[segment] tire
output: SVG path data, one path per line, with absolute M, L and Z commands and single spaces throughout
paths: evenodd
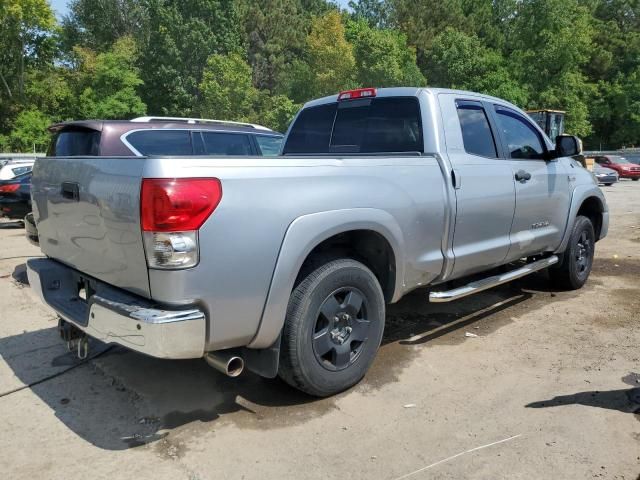
M 582 216 L 578 216 L 575 221 L 567 248 L 562 256 L 561 263 L 549 270 L 551 278 L 555 285 L 561 288 L 569 290 L 576 290 L 581 288 L 586 282 L 588 278 L 592 267 L 595 250 L 595 235 L 593 225 L 589 218 Z
M 632 178 L 632 181 L 639 181 L 640 179 L 640 178 Z
M 613 183 L 605 183 L 604 185 L 608 187 L 613 185 L 611 184 Z
M 324 397 L 340 392 L 358 383 L 364 376 L 373 361 L 382 340 L 385 318 L 385 303 L 383 293 L 377 278 L 364 264 L 352 259 L 342 258 L 329 261 L 317 267 L 305 275 L 293 291 L 289 301 L 280 350 L 279 376 L 288 384 L 313 396 Z

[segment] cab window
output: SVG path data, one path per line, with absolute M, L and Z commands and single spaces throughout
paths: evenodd
M 511 159 L 544 159 L 546 152 L 543 141 L 539 133 L 532 124 L 519 114 L 513 111 L 500 106 L 496 106 L 496 114 L 498 126 L 507 145 L 507 153 Z
M 458 116 L 460 122 L 465 150 L 469 154 L 492 158 L 498 158 L 495 140 L 485 111 L 481 103 L 476 101 L 457 101 L 456 104 Z

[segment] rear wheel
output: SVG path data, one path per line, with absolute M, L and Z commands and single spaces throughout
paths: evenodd
M 575 290 L 581 288 L 586 282 L 588 278 L 592 267 L 595 250 L 595 235 L 593 225 L 589 218 L 582 216 L 578 216 L 575 221 L 568 246 L 562 257 L 561 264 L 549 270 L 551 277 L 555 284 L 562 288 L 570 290 Z
M 318 267 L 305 276 L 293 291 L 290 299 L 283 333 L 280 357 L 279 376 L 294 387 L 315 396 L 326 396 L 345 390 L 360 381 L 369 368 L 379 347 L 384 329 L 385 305 L 383 293 L 376 277 L 364 264 L 351 259 L 337 259 Z
M 606 183 L 603 185 L 607 186 L 611 186 L 613 184 L 611 183 Z
M 632 181 L 636 181 L 640 180 L 640 178 L 632 178 Z

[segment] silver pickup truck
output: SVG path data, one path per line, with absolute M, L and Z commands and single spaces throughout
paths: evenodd
M 385 305 L 420 287 L 427 287 L 424 301 L 449 302 L 549 267 L 550 278 L 561 288 L 580 289 L 590 273 L 596 243 L 608 233 L 607 204 L 592 175 L 570 157 L 580 152 L 580 141 L 573 136 L 560 136 L 554 144 L 522 110 L 502 100 L 470 92 L 420 88 L 358 89 L 306 103 L 292 123 L 279 157 L 79 157 L 38 159 L 33 172 L 33 208 L 44 258 L 28 261 L 29 283 L 60 316 L 60 334 L 86 356 L 87 336 L 160 358 L 200 358 L 232 377 L 246 368 L 267 378 L 278 375 L 291 385 L 313 395 L 326 396 L 353 386 L 365 375 L 379 347 L 385 323 Z

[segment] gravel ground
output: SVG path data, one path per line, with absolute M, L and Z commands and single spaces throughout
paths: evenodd
M 386 337 L 373 368 L 360 386 L 332 398 L 319 400 L 302 395 L 276 380 L 267 381 L 250 374 L 229 380 L 199 361 L 161 361 L 116 348 L 94 347 L 92 360 L 79 364 L 56 336 L 56 317 L 35 298 L 26 281 L 24 261 L 41 253 L 24 240 L 22 228 L 11 222 L 0 223 L 0 474 L 4 479 L 248 479 L 295 478 L 342 479 L 532 479 L 640 479 L 640 310 L 640 183 L 626 181 L 605 190 L 612 214 L 610 236 L 597 245 L 597 257 L 589 284 L 579 292 L 558 292 L 550 289 L 544 272 L 450 305 L 428 304 L 425 292 L 415 292 L 388 309 Z

